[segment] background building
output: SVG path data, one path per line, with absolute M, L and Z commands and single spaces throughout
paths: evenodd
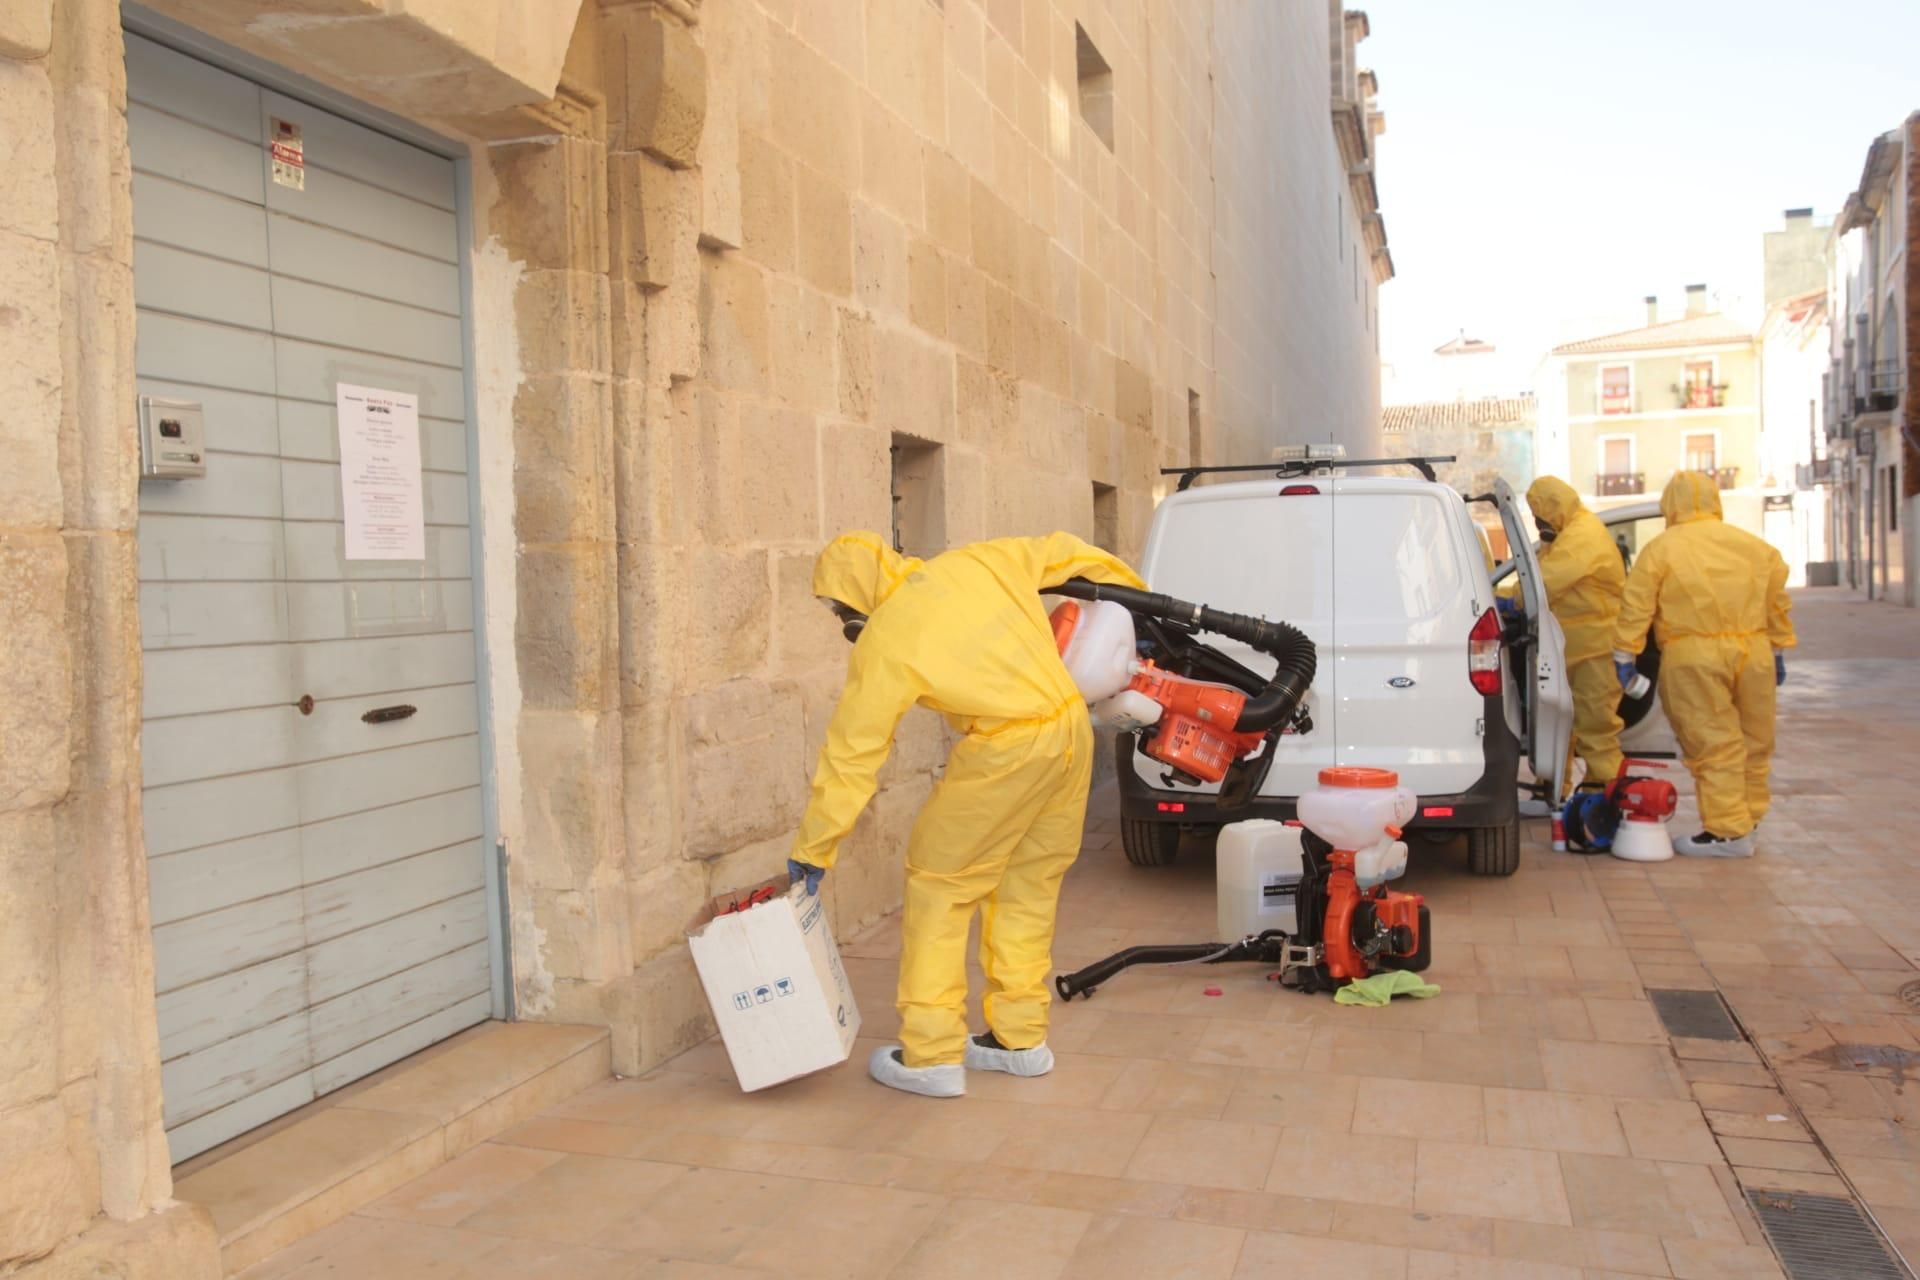
M 1386 456 L 1454 456 L 1456 461 L 1436 467 L 1437 478 L 1469 497 L 1492 492 L 1496 480 L 1503 479 L 1521 494 L 1534 478 L 1534 450 L 1537 427 L 1537 405 L 1534 395 L 1528 394 L 1389 405 L 1383 409 L 1383 431 Z M 1506 559 L 1509 553 L 1505 531 L 1497 513 L 1485 503 L 1473 508 L 1476 521 L 1487 531 L 1497 559 Z
M 1790 570 L 1790 585 L 1833 585 L 1837 582 L 1828 499 L 1831 472 L 1821 412 L 1830 346 L 1825 288 L 1769 301 L 1758 337 L 1763 383 L 1761 458 L 1767 489 L 1763 514 L 1763 533 L 1781 552 Z
M 1765 477 L 1760 475 L 1759 355 L 1752 331 L 1727 315 L 1709 309 L 1706 285 L 1689 285 L 1684 315 L 1660 321 L 1656 297 L 1648 297 L 1646 326 L 1554 347 L 1541 369 L 1541 469 L 1563 475 L 1596 509 L 1658 496 L 1675 470 L 1700 470 L 1718 478 L 1728 521 L 1761 532 Z
M 214 1229 L 172 1194 L 171 1165 L 479 1020 L 509 1016 L 611 1027 L 615 1070 L 638 1073 L 710 1029 L 682 933 L 706 899 L 779 869 L 844 667 L 844 643 L 808 588 L 812 555 L 838 529 L 887 528 L 910 550 L 1063 527 L 1135 552 L 1168 464 L 1266 458 L 1275 444 L 1332 437 L 1358 454 L 1378 445 L 1377 288 L 1393 271 L 1372 186 L 1379 118 L 1355 49 L 1368 24 L 1337 5 L 1065 0 L 665 0 L 427 5 L 385 0 L 171 0 L 125 12 L 110 0 L 25 0 L 0 7 L 0 124 L 9 166 L 0 206 L 0 368 L 10 389 L 0 602 L 0 1216 L 0 1269 L 215 1275 Z M 880 794 L 825 890 L 843 932 L 897 903 L 900 844 L 944 757 L 940 723 L 918 714 L 904 724 Z M 352 475 L 396 485 L 406 559 L 348 557 L 343 451 Z M 336 420 L 358 386 L 418 415 L 419 466 Z M 204 476 L 141 482 L 140 422 L 162 449 L 198 454 Z
M 1831 224 L 1816 219 L 1811 208 L 1786 210 L 1782 229 L 1763 235 L 1763 316 L 1757 338 L 1760 349 L 1762 384 L 1760 462 L 1765 488 L 1763 524 L 1764 535 L 1780 550 L 1789 567 L 1791 585 L 1832 585 L 1837 579 L 1831 548 L 1825 436 L 1822 409 L 1830 344 L 1826 290 Z
M 1920 198 L 1920 112 L 1870 144 L 1859 183 L 1835 223 L 1827 301 L 1832 346 L 1825 403 L 1830 475 L 1834 483 L 1834 554 L 1845 563 L 1845 580 L 1874 596 L 1913 606 L 1916 589 L 1906 566 L 1914 562 L 1913 500 L 1920 484 L 1920 405 L 1912 393 L 1920 352 L 1915 323 L 1916 228 L 1920 225 L 1913 202 Z

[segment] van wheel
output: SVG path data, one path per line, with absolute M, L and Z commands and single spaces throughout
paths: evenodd
M 1181 831 L 1177 824 L 1123 819 L 1121 829 L 1123 849 L 1129 862 L 1137 866 L 1161 866 L 1173 864 L 1177 857 Z
M 1468 829 L 1468 868 L 1474 875 L 1493 876 L 1510 876 L 1518 869 L 1520 862 L 1520 831 L 1517 815 L 1513 820 L 1499 826 Z

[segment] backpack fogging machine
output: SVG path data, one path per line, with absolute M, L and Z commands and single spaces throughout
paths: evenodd
M 1312 730 L 1305 699 L 1317 669 L 1314 643 L 1292 625 L 1210 608 L 1161 594 L 1075 579 L 1049 592 L 1067 598 L 1052 614 L 1054 635 L 1064 661 L 1098 721 L 1133 735 L 1140 753 L 1164 766 L 1171 782 L 1218 785 L 1217 810 L 1225 816 L 1247 809 L 1268 776 L 1282 735 Z M 1328 990 L 1386 968 L 1426 969 L 1431 953 L 1428 911 L 1421 897 L 1386 888 L 1407 866 L 1401 830 L 1418 803 L 1390 771 L 1328 768 L 1313 793 L 1301 798 L 1301 864 L 1294 926 L 1219 941 L 1132 947 L 1054 981 L 1063 999 L 1086 995 L 1124 968 L 1140 964 L 1253 962 L 1277 967 L 1280 982 L 1308 991 Z M 1208 634 L 1238 641 L 1276 664 L 1265 677 L 1200 638 Z

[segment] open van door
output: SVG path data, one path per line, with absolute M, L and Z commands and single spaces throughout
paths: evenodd
M 1547 802 L 1557 810 L 1571 789 L 1569 763 L 1573 710 L 1572 688 L 1566 671 L 1564 635 L 1548 608 L 1529 513 L 1504 479 L 1495 481 L 1495 500 L 1513 552 L 1526 621 L 1523 639 L 1509 650 L 1512 674 L 1521 694 L 1525 732 L 1524 743 L 1535 777 L 1549 784 Z
M 1623 697 L 1618 709 L 1624 725 L 1619 741 L 1620 749 L 1629 757 L 1677 758 L 1679 746 L 1658 696 L 1661 653 L 1651 633 L 1636 666 L 1652 685 L 1642 698 Z M 1657 501 L 1646 501 L 1600 511 L 1599 516 L 1629 558 L 1664 530 L 1665 522 Z

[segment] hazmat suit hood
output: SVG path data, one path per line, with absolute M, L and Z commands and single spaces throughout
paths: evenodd
M 1584 507 L 1576 491 L 1564 481 L 1552 476 L 1543 476 L 1534 480 L 1527 490 L 1525 496 L 1529 507 L 1535 517 L 1557 533 L 1564 531 L 1569 523 Z
M 816 560 L 812 584 L 815 596 L 835 600 L 869 617 L 923 564 L 921 560 L 900 555 L 878 534 L 863 530 L 842 534 L 829 543 Z
M 1673 475 L 1664 489 L 1660 502 L 1661 512 L 1669 527 L 1707 519 L 1722 520 L 1722 506 L 1717 483 L 1713 478 L 1697 471 L 1680 471 Z

